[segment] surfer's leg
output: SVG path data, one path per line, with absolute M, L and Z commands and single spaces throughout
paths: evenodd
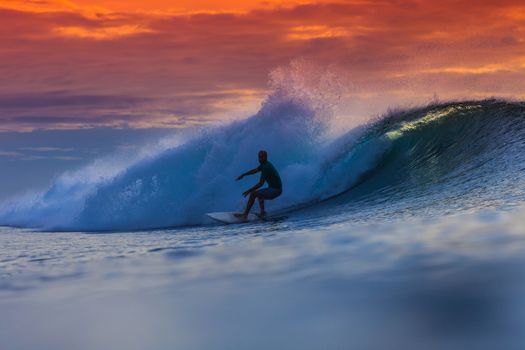
M 260 217 L 264 217 L 266 213 L 265 211 L 264 200 L 263 198 L 259 197 L 258 200 L 260 209 L 260 213 L 259 215 Z
M 253 192 L 251 192 L 250 195 L 249 199 L 244 212 L 243 215 L 245 217 L 247 217 L 254 203 L 256 196 L 257 195 Z
M 254 192 L 251 192 L 247 203 L 245 209 L 243 213 L 238 213 L 234 214 L 235 216 L 240 218 L 247 219 L 247 217 L 255 201 L 256 195 Z

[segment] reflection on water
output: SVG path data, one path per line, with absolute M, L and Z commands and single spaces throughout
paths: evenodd
M 337 223 L 306 227 L 294 224 L 294 219 L 251 225 L 197 227 L 153 232 L 98 234 L 68 233 L 39 233 L 3 228 L 0 233 L 0 305 L 3 315 L 0 321 L 1 348 L 14 349 L 271 349 L 522 349 L 525 342 L 524 266 L 525 234 L 524 209 L 515 209 L 509 212 L 492 210 L 451 216 L 363 224 Z

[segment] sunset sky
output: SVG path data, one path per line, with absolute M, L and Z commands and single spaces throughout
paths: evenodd
M 0 0 L 0 134 L 43 132 L 59 132 L 66 137 L 68 131 L 112 129 L 135 130 L 177 128 L 245 117 L 255 113 L 268 92 L 268 73 L 296 59 L 305 59 L 321 66 L 331 66 L 343 72 L 348 86 L 344 99 L 343 117 L 356 118 L 383 112 L 388 108 L 425 103 L 437 95 L 441 100 L 490 97 L 525 98 L 525 2 L 521 0 L 421 0 L 275 1 L 117 0 Z M 0 158 L 15 158 L 24 152 L 4 144 Z
M 335 65 L 348 72 L 349 98 L 361 105 L 387 99 L 389 104 L 420 101 L 429 98 L 435 93 L 441 98 L 479 98 L 485 96 L 525 96 L 525 4 L 522 0 L 474 1 L 370 1 L 366 0 L 334 1 L 203 1 L 125 0 L 20 1 L 2 0 L 0 4 L 1 37 L 0 58 L 0 130 L 7 131 L 96 127 L 177 127 L 210 121 L 240 109 L 256 107 L 267 93 L 267 73 L 297 58 L 309 59 L 321 65 Z

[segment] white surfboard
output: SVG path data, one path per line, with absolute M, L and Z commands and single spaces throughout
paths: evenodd
M 243 219 L 235 216 L 236 212 L 215 212 L 213 213 L 206 213 L 206 215 L 215 220 L 219 221 L 223 223 L 231 224 L 238 223 L 242 223 L 251 221 L 262 220 L 256 215 L 251 213 L 249 214 L 248 215 L 246 219 Z

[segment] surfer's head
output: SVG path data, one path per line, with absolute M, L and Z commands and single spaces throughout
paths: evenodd
M 258 155 L 259 163 L 263 164 L 264 163 L 267 161 L 267 152 L 264 150 L 260 150 L 258 153 Z

